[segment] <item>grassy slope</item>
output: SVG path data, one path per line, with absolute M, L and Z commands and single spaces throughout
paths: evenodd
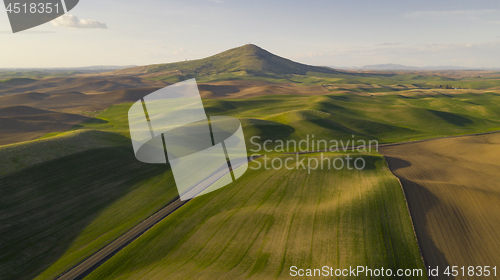
M 315 134 L 316 139 L 350 139 L 353 132 L 357 138 L 374 139 L 386 142 L 490 130 L 499 128 L 499 114 L 496 109 L 499 104 L 498 94 L 479 95 L 429 96 L 424 95 L 409 97 L 394 95 L 373 97 L 342 94 L 327 96 L 268 96 L 239 100 L 204 100 L 208 115 L 231 115 L 242 119 L 247 140 L 253 135 L 261 135 L 264 139 L 303 139 L 308 134 Z M 69 240 L 52 249 L 53 241 L 46 235 L 47 241 L 38 261 L 7 257 L 7 266 L 12 267 L 27 265 L 22 260 L 31 263 L 32 271 L 26 271 L 27 275 L 53 264 L 40 278 L 49 278 L 66 269 L 119 234 L 110 227 L 105 227 L 98 231 L 103 224 L 112 225 L 132 220 L 138 221 L 146 217 L 149 212 L 145 211 L 129 220 L 125 216 L 117 220 L 114 216 L 101 211 L 115 211 L 119 208 L 126 209 L 133 199 L 133 195 L 121 201 L 125 191 L 98 207 L 100 214 L 91 211 L 72 220 L 78 225 L 73 228 Z M 97 122 L 93 121 L 75 127 L 76 131 L 37 141 L 25 143 L 21 150 L 27 151 L 48 150 L 38 143 L 51 140 L 51 155 L 41 155 L 36 153 L 26 152 L 19 167 L 24 167 L 30 164 L 30 159 L 40 157 L 42 161 L 78 152 L 78 146 L 90 140 L 83 137 L 73 147 L 69 143 L 73 141 L 70 136 L 97 132 L 98 138 L 89 137 L 97 142 L 86 147 L 121 145 L 128 141 L 128 127 L 126 116 L 130 104 L 113 105 L 97 117 L 104 121 Z M 157 191 L 165 185 L 161 176 L 166 175 L 157 174 L 137 178 L 143 180 L 158 180 L 150 185 L 137 184 L 129 188 L 150 188 L 154 198 L 158 195 Z M 61 168 L 60 171 L 47 178 L 48 182 L 40 181 L 43 186 L 54 186 L 54 191 L 65 186 L 63 182 L 68 179 Z M 107 157 L 95 159 L 94 165 L 101 173 L 96 173 L 95 178 L 103 177 L 102 170 L 108 170 L 111 175 L 122 172 L 106 165 Z M 164 199 L 150 205 L 152 211 L 164 205 L 169 199 Z M 49 161 L 33 167 L 49 170 L 54 161 Z M 46 205 L 35 211 L 46 214 L 51 208 Z M 17 155 L 16 150 L 3 149 L 0 153 Z M 144 197 L 136 207 L 142 207 L 148 202 L 148 197 Z M 95 240 L 97 243 L 85 247 L 86 240 Z M 0 178 L 19 178 L 15 173 Z M 19 241 L 19 246 L 30 247 L 26 242 Z M 68 136 L 68 142 L 54 141 Z M 68 172 L 76 178 L 85 175 Z M 89 227 L 93 221 L 97 222 L 92 231 Z M 123 230 L 134 224 L 131 222 L 119 230 Z M 135 162 L 130 152 L 128 160 Z M 103 239 L 96 239 L 100 235 L 107 236 Z M 174 192 L 166 195 L 173 198 Z M 101 185 L 97 180 L 94 186 Z M 93 166 L 89 163 L 81 166 Z M 44 258 L 45 254 L 53 258 Z M 11 158 L 12 162 L 20 160 Z M 103 141 L 97 139 L 104 136 Z
M 3 254 L 0 260 L 0 279 L 29 279 L 41 273 L 38 279 L 51 279 L 58 275 L 105 245 L 165 205 L 178 195 L 168 166 L 143 164 L 135 160 L 128 136 L 126 119 L 119 116 L 112 122 L 91 120 L 85 124 L 85 128 L 61 133 L 54 133 L 43 139 L 2 146 L 0 148 L 0 168 L 1 207 L 0 235 L 2 239 L 0 247 Z M 113 112 L 106 111 L 102 114 L 105 118 L 114 116 Z M 74 128 L 82 128 L 79 124 Z M 97 126 L 101 129 L 92 129 Z
M 269 276 L 286 275 L 286 265 L 296 262 L 308 267 L 329 262 L 357 260 L 376 266 L 383 264 L 394 267 L 419 266 L 407 216 L 401 207 L 403 200 L 394 180 L 380 165 L 369 173 L 337 174 L 319 172 L 313 177 L 298 172 L 274 174 L 283 181 L 278 182 L 271 171 L 247 173 L 262 181 L 264 177 L 270 180 L 257 187 L 242 179 L 232 186 L 234 198 L 226 203 L 224 191 L 197 198 L 198 203 L 183 209 L 148 234 L 148 238 L 154 238 L 165 229 L 169 232 L 187 232 L 186 239 L 205 241 L 204 231 L 200 231 L 196 223 L 174 220 L 199 209 L 194 218 L 204 222 L 202 228 L 228 238 L 214 239 L 215 245 L 226 242 L 220 249 L 238 253 L 229 260 L 212 255 L 205 256 L 186 242 L 176 248 L 170 235 L 158 243 L 175 252 L 189 253 L 213 274 L 228 271 L 226 275 Z M 0 183 L 3 192 L 0 225 L 2 241 L 1 279 L 29 278 L 45 269 L 39 279 L 52 278 L 102 246 L 165 204 L 176 195 L 169 172 L 164 166 L 142 165 L 134 159 L 129 147 L 113 147 L 129 141 L 126 114 L 130 103 L 113 106 L 100 115 L 102 122 L 88 122 L 74 127 L 75 131 L 36 141 L 1 147 L 0 152 L 8 161 L 2 161 Z M 343 94 L 310 97 L 296 96 L 270 96 L 240 100 L 204 100 L 209 115 L 232 115 L 242 119 L 246 136 L 261 135 L 264 139 L 302 139 L 308 134 L 315 134 L 316 139 L 351 139 L 351 133 L 358 138 L 375 139 L 386 142 L 499 129 L 498 94 L 481 95 L 431 96 L 424 95 L 405 97 L 396 95 L 374 97 Z M 273 55 L 252 45 L 200 60 L 148 67 L 148 73 L 181 71 L 173 75 L 151 78 L 175 82 L 195 76 L 199 82 L 235 79 L 263 80 L 273 82 L 291 82 L 301 85 L 322 85 L 334 92 L 350 91 L 363 93 L 394 92 L 445 85 L 478 88 L 498 87 L 498 79 L 459 79 L 417 74 L 342 73 L 329 69 L 300 64 Z M 144 247 L 156 253 L 133 263 L 132 270 L 122 270 L 125 276 L 130 276 L 159 260 L 164 251 L 153 251 L 152 244 Z M 0 80 L 35 76 L 39 74 L 0 73 Z M 251 226 L 255 239 L 251 242 L 233 243 L 239 238 L 247 239 L 244 226 Z M 320 245 L 338 241 L 339 247 L 326 250 Z M 211 254 L 221 253 L 206 243 L 204 248 Z M 356 203 L 355 194 L 362 195 L 364 204 Z M 10 83 L 24 80 L 5 80 L 0 87 Z M 302 191 L 312 186 L 322 186 L 309 192 Z M 201 269 L 195 265 L 192 271 L 195 276 Z M 112 273 L 105 268 L 95 275 Z M 311 248 L 325 250 L 320 253 L 311 253 Z M 245 199 L 236 199 L 245 192 L 249 192 Z M 194 262 L 186 262 L 186 268 L 190 269 Z M 124 250 L 124 255 L 138 247 Z M 285 180 L 286 175 L 298 180 Z M 16 206 L 14 201 L 26 201 Z M 380 201 L 384 201 L 386 207 L 380 207 Z M 114 261 L 109 266 L 122 265 Z M 224 220 L 232 214 L 235 219 Z M 332 222 L 337 232 L 332 233 Z M 222 202 L 211 205 L 212 200 Z M 220 225 L 224 230 L 213 229 Z M 390 213 L 385 209 L 397 209 Z M 348 263 L 336 263 L 341 267 Z M 240 229 L 232 232 L 233 226 Z
M 410 88 L 434 88 L 447 85 L 454 87 L 477 89 L 486 89 L 500 86 L 500 78 L 494 75 L 486 79 L 479 77 L 450 78 L 429 73 L 357 73 L 337 71 L 331 68 L 311 66 L 299 63 L 280 57 L 252 44 L 248 44 L 202 59 L 165 64 L 155 64 L 147 67 L 147 73 L 165 73 L 165 75 L 156 75 L 148 79 L 172 82 L 178 82 L 188 78 L 196 77 L 199 82 L 208 82 L 234 80 L 234 79 L 267 81 L 272 82 L 291 82 L 302 85 L 336 85 L 332 87 L 326 87 L 332 90 L 346 90 L 341 85 L 358 85 L 353 89 L 347 89 L 354 92 L 366 92 L 370 93 L 406 90 Z
M 330 73 L 318 72 L 323 69 L 313 69 L 299 74 L 283 72 L 274 73 L 264 72 L 265 68 L 245 71 L 213 72 L 203 72 L 192 74 L 181 75 L 177 74 L 172 75 L 170 69 L 183 69 L 187 72 L 196 70 L 183 64 L 190 62 L 181 62 L 168 65 L 165 76 L 158 75 L 147 79 L 171 82 L 178 82 L 190 78 L 195 77 L 198 82 L 212 82 L 232 80 L 247 80 L 264 81 L 276 83 L 293 83 L 304 86 L 321 85 L 325 86 L 333 91 L 340 90 L 350 90 L 353 92 L 364 92 L 369 93 L 399 91 L 417 88 L 435 88 L 440 85 L 448 85 L 459 86 L 467 88 L 472 84 L 471 88 L 488 88 L 496 85 L 497 80 L 486 81 L 486 83 L 475 83 L 484 81 L 484 79 L 479 79 L 467 81 L 459 81 L 455 79 L 440 76 L 436 76 L 416 74 L 394 74 L 372 73 L 353 73 L 334 71 Z M 335 89 L 328 87 L 334 85 Z M 149 67 L 155 69 L 153 65 Z
M 249 44 L 220 53 L 213 56 L 197 60 L 165 64 L 150 65 L 147 69 L 147 73 L 156 73 L 147 79 L 158 80 L 175 83 L 186 79 L 195 77 L 200 82 L 211 82 L 233 80 L 254 80 L 278 83 L 294 83 L 300 85 L 322 85 L 333 91 L 344 91 L 370 93 L 401 91 L 418 88 L 429 89 L 445 86 L 476 89 L 500 88 L 500 77 L 494 74 L 488 78 L 475 77 L 452 78 L 425 72 L 415 73 L 358 73 L 338 71 L 330 68 L 311 66 L 298 63 L 275 55 L 254 45 Z
M 410 139 L 432 137 L 496 129 L 500 127 L 500 115 L 496 109 L 500 101 L 500 97 L 496 94 L 447 96 L 443 95 L 434 97 L 422 96 L 407 98 L 395 95 L 375 97 L 363 96 L 343 95 L 311 97 L 268 97 L 235 101 L 216 100 L 218 101 L 206 100 L 210 112 L 212 103 L 218 109 L 230 106 L 224 106 L 226 102 L 233 105 L 235 109 L 220 110 L 213 113 L 222 114 L 228 113 L 234 116 L 253 118 L 262 118 L 294 128 L 294 133 L 304 139 L 304 133 L 315 133 L 316 137 L 325 139 L 348 138 L 353 131 L 361 137 L 366 138 L 377 139 L 382 142 L 406 141 Z M 255 101 L 260 101 L 268 106 L 252 106 Z M 325 113 L 331 114 L 326 117 Z
M 47 70 L 35 71 L 37 70 L 29 71 L 10 71 L 0 70 L 0 86 L 3 82 L 7 85 L 15 85 L 18 83 L 26 83 L 33 82 L 41 78 L 47 77 L 58 76 L 68 76 L 76 74 L 82 74 L 75 71 L 55 71 Z
M 149 65 L 147 73 L 154 73 L 164 71 L 180 71 L 183 75 L 187 75 L 191 77 L 199 76 L 218 75 L 222 73 L 228 73 L 241 72 L 253 74 L 263 74 L 267 73 L 284 74 L 297 74 L 304 75 L 310 71 L 329 73 L 335 73 L 335 70 L 328 68 L 312 66 L 298 63 L 275 55 L 252 44 L 248 44 L 241 47 L 231 49 L 213 56 L 202 59 L 190 61 L 164 64 Z
M 397 181 L 391 174 L 380 157 L 366 156 L 368 169 L 361 172 L 345 170 L 339 171 L 317 170 L 308 175 L 306 170 L 249 170 L 241 179 L 219 191 L 196 198 L 167 218 L 88 276 L 89 279 L 239 279 L 243 278 L 262 279 L 289 278 L 290 266 L 295 265 L 302 268 L 320 268 L 324 265 L 340 268 L 359 265 L 389 268 L 423 268 L 401 190 Z M 257 167 L 257 162 L 251 162 L 250 167 Z
M 165 165 L 142 164 L 136 160 L 130 146 L 93 149 L 49 161 L 0 177 L 0 199 L 1 211 L 0 230 L 1 240 L 0 279 L 30 279 L 42 272 L 39 279 L 52 279 L 56 276 L 110 242 L 175 198 L 177 194 L 171 173 Z
M 100 115 L 101 121 L 91 120 L 82 125 L 74 125 L 74 130 L 63 133 L 54 133 L 43 139 L 8 145 L 0 147 L 1 160 L 0 165 L 0 185 L 2 189 L 2 213 L 9 213 L 0 223 L 7 226 L 1 228 L 0 234 L 5 242 L 1 245 L 2 251 L 9 252 L 2 256 L 0 274 L 0 279 L 28 279 L 42 272 L 38 279 L 51 279 L 58 275 L 105 245 L 165 205 L 178 195 L 168 166 L 143 164 L 135 159 L 130 143 L 127 119 L 122 113 L 127 111 L 129 105 L 116 105 L 120 110 L 106 110 Z M 17 199 L 25 203 L 13 204 L 6 203 Z M 25 234 L 38 237 L 37 239 L 27 238 Z M 25 219 L 15 218 L 26 215 Z M 31 217 L 30 213 L 40 213 Z
M 62 133 L 59 133 L 54 137 L 0 146 L 0 156 L 2 159 L 0 162 L 0 175 L 6 174 L 32 165 L 44 162 L 69 155 L 91 149 L 115 146 L 122 145 L 126 145 L 130 143 L 129 139 L 118 134 L 97 130 L 79 130 Z
M 11 85 L 21 84 L 28 83 L 36 81 L 35 79 L 29 78 L 10 78 L 6 79 L 0 80 L 0 83 Z
M 381 142 L 392 142 L 494 130 L 500 128 L 500 112 L 496 109 L 500 104 L 500 96 L 494 92 L 480 95 L 466 94 L 449 96 L 445 95 L 431 96 L 421 95 L 410 97 L 391 95 L 373 97 L 344 94 L 325 96 L 267 96 L 244 99 L 221 100 L 207 99 L 203 100 L 208 116 L 230 115 L 241 119 L 249 148 L 256 148 L 249 141 L 252 136 L 257 135 L 261 136 L 261 142 L 267 139 L 298 140 L 314 135 L 316 139 L 325 139 L 350 140 L 354 134 L 356 139 L 375 139 Z M 130 104 L 113 105 L 100 116 L 106 122 L 98 123 L 85 123 L 79 128 L 100 129 L 118 132 L 127 137 L 126 113 Z
M 304 139 L 317 140 L 354 140 L 376 140 L 381 143 L 404 141 L 459 134 L 481 132 L 500 129 L 500 114 L 496 109 L 500 102 L 499 96 L 494 93 L 478 95 L 466 94 L 449 96 L 445 95 L 431 96 L 422 95 L 411 97 L 392 95 L 372 97 L 345 94 L 325 96 L 268 96 L 244 99 L 221 100 L 205 99 L 204 103 L 208 116 L 229 115 L 240 118 L 243 126 L 248 149 L 259 148 L 249 140 L 254 136 L 261 136 L 260 140 L 254 142 L 262 143 L 267 140 L 293 140 L 297 142 Z M 128 109 L 131 104 L 112 105 L 98 117 L 101 121 L 97 122 L 93 120 L 74 127 L 76 131 L 84 129 L 95 131 L 101 130 L 110 135 L 122 134 L 125 143 L 129 136 L 126 118 Z M 273 142 L 267 147 L 273 147 Z

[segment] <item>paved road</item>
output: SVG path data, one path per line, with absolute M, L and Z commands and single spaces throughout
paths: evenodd
M 102 264 L 145 232 L 180 207 L 190 200 L 182 201 L 177 199 L 139 224 L 90 257 L 56 279 L 72 280 L 75 279 L 82 279 Z
M 226 175 L 228 170 L 227 166 L 224 166 L 218 169 L 207 178 L 203 181 L 199 183 L 195 186 L 189 190 L 184 192 L 181 196 L 182 197 L 194 197 L 196 196 L 205 190 L 217 181 Z M 232 166 L 230 170 L 235 169 L 239 167 L 252 160 L 251 158 L 248 158 L 248 161 L 238 163 L 238 165 Z
M 75 280 L 82 279 L 105 262 L 122 249 L 135 240 L 148 230 L 179 208 L 191 200 L 186 200 L 182 201 L 178 198 L 139 224 L 87 259 L 77 265 L 57 278 L 59 280 Z M 192 197 L 193 197 L 200 193 L 210 186 L 219 179 L 228 173 L 228 167 L 218 170 L 209 177 L 195 186 L 186 193 Z M 240 165 L 232 167 L 233 170 L 245 163 L 240 164 Z M 249 158 L 248 161 L 255 159 Z

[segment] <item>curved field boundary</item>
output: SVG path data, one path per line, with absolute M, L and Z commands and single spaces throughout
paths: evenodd
M 444 138 L 428 141 L 382 148 L 381 152 L 385 157 L 393 174 L 399 178 L 404 190 L 425 264 L 433 269 L 439 266 L 439 276 L 429 276 L 433 279 L 480 279 L 480 277 L 469 276 L 469 267 L 478 272 L 488 266 L 492 271 L 500 259 L 500 245 L 497 234 L 500 229 L 500 189 L 497 184 L 500 179 L 500 165 L 498 161 L 500 154 L 500 135 L 493 132 L 465 136 Z M 454 265 L 459 271 L 458 276 L 454 277 L 443 274 L 448 266 L 451 270 Z M 461 267 L 466 268 L 463 276 Z

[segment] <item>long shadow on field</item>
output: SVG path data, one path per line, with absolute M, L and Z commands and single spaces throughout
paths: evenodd
M 357 158 L 361 158 L 363 159 L 365 164 L 363 170 L 363 171 L 368 170 L 374 170 L 378 168 L 378 164 L 379 164 L 382 162 L 380 157 L 376 156 L 368 155 L 362 155 L 358 156 L 353 156 L 354 162 Z
M 426 270 L 429 266 L 433 269 L 439 266 L 439 276 L 435 277 L 429 276 L 430 279 L 455 279 L 455 277 L 443 275 L 444 269 L 450 265 L 447 260 L 444 254 L 437 246 L 429 233 L 430 228 L 427 224 L 427 220 L 426 218 L 431 209 L 432 209 L 441 203 L 438 198 L 424 187 L 412 181 L 406 179 L 393 172 L 398 169 L 410 166 L 412 164 L 402 159 L 386 156 L 385 158 L 393 174 L 399 178 L 403 187 L 418 241 L 424 260 Z
M 66 251 L 81 232 L 98 216 L 101 211 L 131 190 L 132 186 L 145 179 L 165 172 L 169 168 L 165 165 L 154 165 L 141 163 L 136 160 L 131 147 L 110 147 L 90 150 L 36 165 L 18 172 L 0 177 L 0 279 L 31 279 L 53 263 Z
M 335 121 L 328 119 L 314 119 L 309 121 L 319 126 L 329 130 L 337 131 L 342 132 L 346 134 L 351 134 L 358 135 L 366 137 L 371 137 L 371 136 L 355 130 L 349 128 Z
M 473 121 L 457 114 L 440 111 L 432 110 L 428 109 L 428 111 L 432 113 L 436 116 L 442 119 L 450 124 L 463 127 L 464 126 L 469 124 L 473 124 Z
M 386 156 L 384 156 L 390 167 L 391 171 L 394 171 L 403 168 L 410 167 L 411 165 L 411 163 L 405 160 L 397 158 Z
M 202 90 L 212 92 L 214 96 L 226 96 L 229 94 L 237 93 L 240 92 L 240 88 L 236 86 L 230 85 L 217 85 L 202 84 L 198 85 L 199 89 Z

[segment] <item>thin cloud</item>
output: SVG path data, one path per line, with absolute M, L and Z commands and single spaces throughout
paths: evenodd
M 77 19 L 79 18 L 73 15 L 64 15 L 58 18 L 57 18 L 50 22 L 55 26 L 59 27 L 78 28 L 89 28 L 108 29 L 107 25 L 105 23 L 94 20 L 86 19 Z
M 431 65 L 435 66 L 446 65 L 476 68 L 491 68 L 498 67 L 500 59 L 495 55 L 500 47 L 500 40 L 472 43 L 420 44 L 411 45 L 405 44 L 390 46 L 357 47 L 352 46 L 347 48 L 334 48 L 330 51 L 298 54 L 291 58 L 304 63 L 315 65 L 357 65 L 386 64 L 390 62 L 404 65 L 419 66 L 419 67 Z
M 389 46 L 400 45 L 403 43 L 395 42 L 383 42 L 385 43 L 381 43 L 375 44 L 378 46 Z
M 434 11 L 417 11 L 409 13 L 403 14 L 407 18 L 478 18 L 484 16 L 498 16 L 500 11 L 492 9 L 490 10 L 456 10 Z

